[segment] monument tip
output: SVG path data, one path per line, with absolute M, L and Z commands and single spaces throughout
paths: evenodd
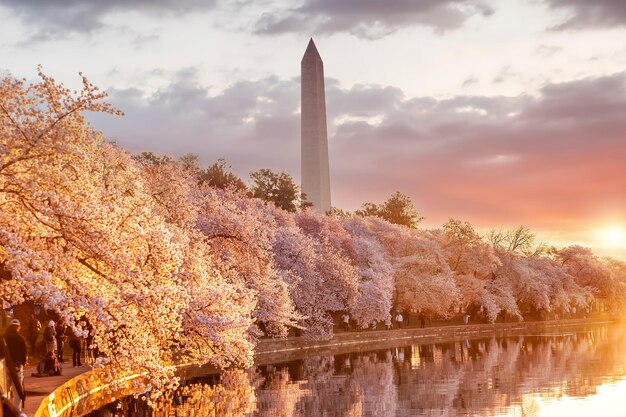
M 303 59 L 307 57 L 308 56 L 313 56 L 319 59 L 321 59 L 321 58 L 314 42 L 312 37 L 311 37 L 306 49 Z

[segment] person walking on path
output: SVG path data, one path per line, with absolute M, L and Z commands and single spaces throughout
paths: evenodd
M 57 349 L 56 351 L 58 360 L 62 363 L 65 362 L 63 358 L 63 351 L 64 345 L 66 338 L 66 327 L 60 319 L 55 326 Z
M 398 312 L 398 313 L 395 318 L 397 325 L 399 329 L 402 328 L 403 321 L 403 317 L 401 312 Z
M 44 330 L 43 336 L 44 346 L 44 355 L 50 352 L 56 352 L 56 332 L 54 328 L 55 324 L 54 321 L 50 320 L 47 327 Z
M 470 315 L 466 313 L 463 318 L 465 326 L 466 325 L 470 324 L 469 323 Z
M 30 317 L 28 321 L 27 328 L 28 341 L 31 349 L 31 354 L 35 354 L 37 347 L 37 342 L 41 329 L 41 324 L 33 312 Z
M 76 334 L 71 331 L 69 339 L 69 345 L 72 350 L 72 363 L 74 367 L 78 367 L 82 366 L 81 360 L 82 342 L 80 337 L 76 336 Z
M 13 393 L 14 403 L 17 408 L 21 410 L 24 405 L 25 396 L 24 391 L 24 366 L 26 365 L 27 353 L 27 349 L 26 340 L 19 332 L 21 324 L 19 320 L 13 319 L 10 323 L 8 328 L 5 333 L 4 340 L 6 347 L 7 365 L 14 369 L 9 369 L 13 383 L 12 389 Z
M 348 313 L 346 312 L 343 316 L 343 323 L 344 329 L 346 332 L 349 331 L 349 325 L 350 317 Z
M 420 322 L 420 326 L 421 328 L 425 328 L 426 321 L 426 317 L 424 312 L 422 311 L 419 316 Z

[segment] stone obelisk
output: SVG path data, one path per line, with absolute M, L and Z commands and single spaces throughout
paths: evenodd
M 311 38 L 301 62 L 301 165 L 302 191 L 306 196 L 306 201 L 312 204 L 313 209 L 321 213 L 327 213 L 331 207 L 328 147 L 324 78 L 323 62 L 312 39 Z

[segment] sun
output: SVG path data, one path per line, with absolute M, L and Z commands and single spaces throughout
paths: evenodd
M 600 236 L 603 242 L 612 247 L 626 246 L 626 232 L 620 227 L 611 227 L 601 230 Z

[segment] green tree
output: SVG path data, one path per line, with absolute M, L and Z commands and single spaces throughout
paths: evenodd
M 313 203 L 308 201 L 307 196 L 307 194 L 302 192 L 300 195 L 299 204 L 299 205 L 300 210 L 304 210 L 313 207 Z
M 362 204 L 361 209 L 357 210 L 356 211 L 355 213 L 360 216 L 364 217 L 373 216 L 382 217 L 381 214 L 381 209 L 379 205 L 372 203 L 367 202 Z
M 178 158 L 178 162 L 182 169 L 198 176 L 200 172 L 200 168 L 199 155 L 191 153 L 188 153 Z
M 390 196 L 385 202 L 379 205 L 372 203 L 364 203 L 361 208 L 354 213 L 360 216 L 377 216 L 391 223 L 402 225 L 412 228 L 416 228 L 418 224 L 423 218 L 416 211 L 410 198 L 398 191 Z
M 159 165 L 172 162 L 173 161 L 170 157 L 165 155 L 163 156 L 157 155 L 152 152 L 143 152 L 132 157 L 140 163 L 147 166 L 152 165 Z
M 257 198 L 273 203 L 280 208 L 290 212 L 295 212 L 300 202 L 300 190 L 290 175 L 283 172 L 279 173 L 275 173 L 269 169 L 261 169 L 249 174 L 252 181 L 250 189 L 250 196 Z
M 221 189 L 232 188 L 239 190 L 246 190 L 246 186 L 242 179 L 232 172 L 232 167 L 226 163 L 225 159 L 221 158 L 216 162 L 205 169 L 200 171 L 199 176 L 200 181 L 212 187 Z
M 336 220 L 347 219 L 351 217 L 351 213 L 340 208 L 336 207 L 331 207 L 331 208 L 327 214 L 330 218 L 332 218 Z

